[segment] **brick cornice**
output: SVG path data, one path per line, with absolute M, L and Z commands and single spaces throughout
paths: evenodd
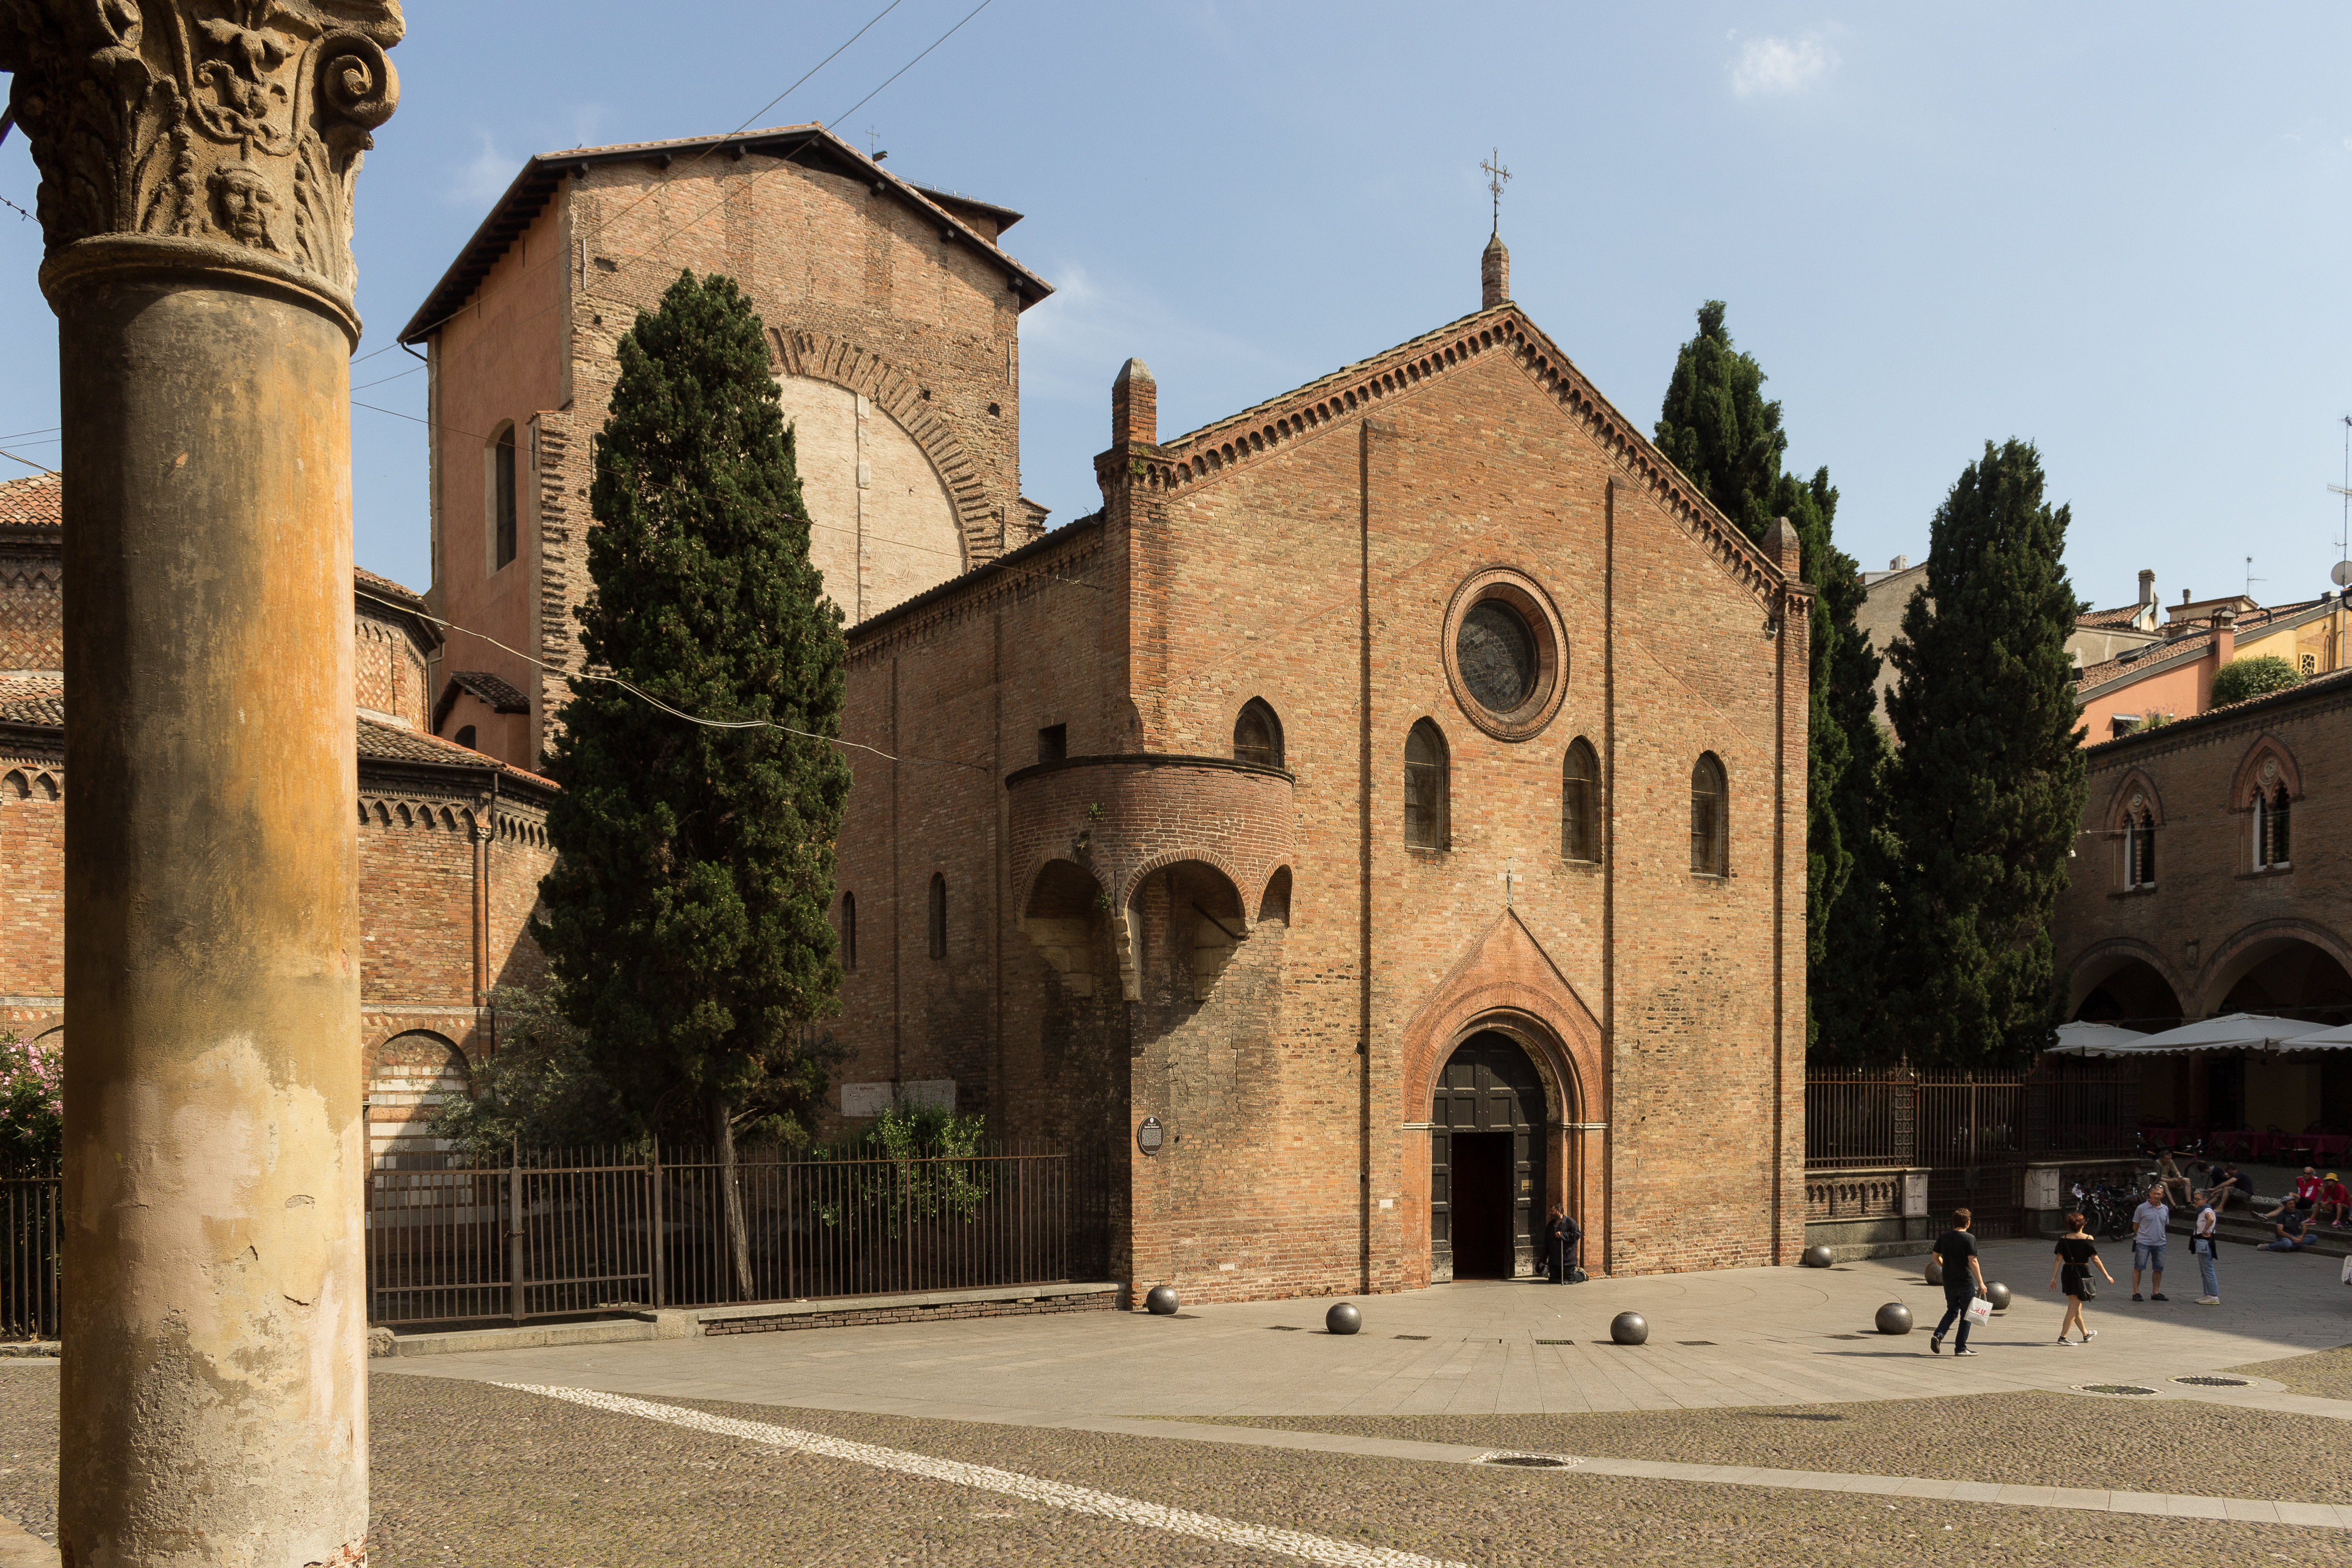
M 1214 480 L 1287 444 L 1369 416 L 1388 402 L 1492 353 L 1502 353 L 1564 410 L 1730 574 L 1769 607 L 1811 597 L 1812 588 L 1781 571 L 1602 395 L 1515 304 L 1507 302 L 1454 322 L 1234 416 L 1153 447 L 1125 449 L 1128 476 L 1139 489 L 1171 491 Z

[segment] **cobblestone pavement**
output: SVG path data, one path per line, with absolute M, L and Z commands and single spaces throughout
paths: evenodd
M 26 1363 L 0 1365 L 0 1513 L 43 1541 L 55 1542 L 59 1415 L 58 1373 L 54 1363 Z
M 2283 1384 L 2290 1393 L 2342 1401 L 2352 1401 L 2352 1345 L 2345 1345 L 2312 1355 L 2254 1363 L 2228 1369 L 2236 1374 L 2267 1379 Z
M 1828 1405 L 1727 1408 L 1627 1414 L 1270 1417 L 1228 1418 L 1224 1425 L 1570 1454 L 1807 1470 L 2331 1503 L 2352 1503 L 2352 1445 L 2340 1423 L 2305 1415 L 2166 1400 L 2143 1407 L 2041 1391 L 2013 1394 Z
M 1689 1563 L 1803 1565 L 1989 1553 L 2082 1568 L 2166 1559 L 2219 1564 L 2352 1563 L 2352 1531 L 1646 1481 L 1158 1440 L 1129 1436 L 680 1399 L 664 1403 L 1011 1471 L 1253 1525 L 1314 1533 L 1339 1543 L 1483 1567 L 1566 1563 Z M 374 1377 L 372 1563 L 504 1568 L 658 1564 L 965 1565 L 1297 1563 L 1298 1557 L 1184 1536 L 776 1446 L 709 1435 L 468 1380 Z M 0 1454 L 35 1455 L 55 1443 L 55 1371 L 28 1366 L 0 1384 Z M 0 1475 L 0 1510 L 53 1531 L 54 1473 L 18 1464 Z M 2083 1423 L 2034 1434 L 2049 1451 L 2065 1454 Z M 2099 1405 L 2112 1421 L 2138 1419 L 2146 1411 Z M 1683 1420 L 1681 1415 L 1618 1416 L 1625 1424 Z M 2205 1415 L 2203 1408 L 2168 1404 L 2164 1414 Z

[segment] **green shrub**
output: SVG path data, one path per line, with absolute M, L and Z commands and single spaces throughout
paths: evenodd
M 2220 670 L 2214 678 L 2210 700 L 2212 707 L 2221 707 L 2290 688 L 2301 683 L 2305 676 L 2288 659 L 2273 654 L 2239 658 Z

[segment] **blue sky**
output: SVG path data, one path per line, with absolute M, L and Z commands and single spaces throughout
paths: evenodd
M 1107 441 L 1108 382 L 1129 353 L 1154 366 L 1165 433 L 1213 419 L 1474 309 L 1489 209 L 1479 163 L 1495 145 L 1515 174 L 1503 205 L 1517 297 L 1616 404 L 1647 427 L 1698 302 L 1715 296 L 1786 405 L 1794 465 L 1827 464 L 1842 490 L 1839 540 L 1867 566 L 1925 551 L 1932 510 L 1986 438 L 2032 438 L 2074 518 L 2069 561 L 2079 592 L 2102 605 L 2128 601 L 2146 565 L 2168 600 L 2241 588 L 2275 601 L 2322 592 L 2336 550 L 2352 370 L 2343 259 L 2352 253 L 2352 109 L 2339 85 L 2352 14 L 2328 6 L 1984 5 L 1939 14 L 1765 5 L 1622 6 L 990 2 L 962 30 L 844 121 L 841 115 L 966 14 L 975 0 L 906 0 L 760 123 L 824 121 L 888 150 L 895 171 L 1028 213 L 1005 243 L 1061 289 L 1024 317 L 1024 489 L 1065 521 L 1095 505 L 1090 458 Z M 358 242 L 369 358 L 354 371 L 362 400 L 421 417 L 425 378 L 384 347 L 530 152 L 731 130 L 867 21 L 887 0 L 823 5 L 412 0 L 401 103 L 362 175 Z M 422 589 L 427 580 L 423 426 L 361 409 L 352 414 L 359 561 Z M 1 210 L 0 437 L 56 424 L 54 323 L 37 292 L 36 228 Z M 17 134 L 0 148 L 0 195 L 29 208 L 37 178 Z M 0 447 L 53 462 L 37 434 Z

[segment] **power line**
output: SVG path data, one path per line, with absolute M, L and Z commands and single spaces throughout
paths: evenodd
M 698 152 L 685 165 L 681 174 L 714 153 L 730 138 L 751 126 L 753 121 L 763 116 L 803 85 L 900 5 L 904 0 L 890 0 L 889 4 L 877 13 L 831 54 L 762 107 L 743 120 L 739 125 L 718 141 Z M 618 212 L 596 224 L 589 232 L 593 234 L 612 226 L 651 197 L 655 191 L 649 189 Z M 373 351 L 352 363 L 356 363 L 399 346 L 396 342 Z M 437 328 L 463 312 L 467 307 L 461 306 L 459 310 L 434 323 L 428 331 Z M 544 261 L 530 269 L 531 274 L 542 269 L 552 262 Z M 565 260 L 567 266 L 570 260 L 567 254 Z
M 412 605 L 391 600 L 357 587 L 354 594 L 444 628 L 472 637 L 537 667 L 577 681 L 599 681 L 615 685 L 662 711 L 698 726 L 728 731 L 768 729 L 838 746 L 864 751 L 895 763 L 965 767 L 986 773 L 992 771 L 982 764 L 959 760 L 895 755 L 876 747 L 762 720 L 711 720 L 680 710 L 616 675 L 586 670 L 571 671 L 525 653 L 485 634 L 435 616 Z
M 967 23 L 992 4 L 993 0 L 982 0 L 980 4 L 930 46 L 848 110 L 836 116 L 834 124 L 842 123 L 928 55 L 948 40 Z

